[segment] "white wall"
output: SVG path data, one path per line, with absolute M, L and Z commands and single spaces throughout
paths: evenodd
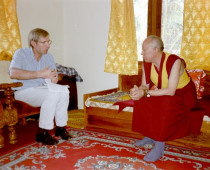
M 19 25 L 20 30 L 21 34 L 22 43 L 22 47 L 28 47 L 27 37 L 30 30 L 38 27 L 46 29 L 50 34 L 50 38 L 51 38 L 53 42 L 51 46 L 50 52 L 54 55 L 56 61 L 60 63 L 64 61 L 64 54 L 63 56 L 64 50 L 64 40 L 63 42 L 64 36 L 64 25 L 62 4 L 63 4 L 61 0 L 17 0 L 17 10 Z
M 110 12 L 110 0 L 38 0 L 17 0 L 17 10 L 22 40 L 23 47 L 27 47 L 27 35 L 30 30 L 36 27 L 40 27 L 49 31 L 53 42 L 51 46 L 50 53 L 52 53 L 55 59 L 55 61 L 66 66 L 70 66 L 75 68 L 84 80 L 82 83 L 77 82 L 79 108 L 83 108 L 83 94 L 111 88 L 117 87 L 118 81 L 117 82 L 118 76 L 115 74 L 105 73 L 104 68 L 108 35 Z

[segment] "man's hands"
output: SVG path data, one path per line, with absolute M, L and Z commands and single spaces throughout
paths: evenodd
M 49 66 L 47 66 L 47 67 L 40 71 L 41 75 L 40 77 L 45 78 L 52 79 L 50 78 L 56 77 L 56 73 L 55 69 L 49 69 Z
M 47 66 L 47 67 L 40 71 L 42 79 L 43 78 L 45 78 L 50 79 L 52 83 L 57 83 L 58 82 L 58 78 L 57 78 L 55 69 L 49 69 L 49 66 Z
M 136 100 L 138 100 L 144 96 L 144 92 L 142 88 L 138 88 L 135 84 L 134 86 L 130 91 L 130 95 L 131 99 Z
M 51 82 L 56 84 L 58 82 L 58 78 L 56 77 L 54 78 L 53 79 L 52 77 Z

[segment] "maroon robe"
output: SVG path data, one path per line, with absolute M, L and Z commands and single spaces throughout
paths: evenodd
M 191 110 L 195 104 L 197 96 L 196 95 L 196 91 L 194 83 L 191 80 L 186 86 L 181 89 L 177 89 L 174 96 L 169 96 L 167 95 L 163 96 L 159 96 L 143 97 L 139 100 L 134 101 L 133 122 L 132 127 L 133 131 L 138 132 L 146 136 L 158 141 L 165 141 L 183 137 L 189 134 L 191 126 L 191 116 L 190 118 Z M 171 67 L 172 69 L 173 63 L 180 58 L 174 55 L 170 55 L 168 59 L 166 64 L 168 76 L 169 78 Z M 150 81 L 151 65 L 150 63 L 145 63 L 144 61 L 144 65 L 146 80 L 146 82 Z M 161 63 L 163 62 L 165 57 L 163 52 Z M 161 77 L 158 77 L 158 87 L 160 83 Z M 161 73 L 158 75 L 161 76 Z M 160 65 L 163 66 L 163 64 Z M 162 70 L 162 68 L 159 69 Z

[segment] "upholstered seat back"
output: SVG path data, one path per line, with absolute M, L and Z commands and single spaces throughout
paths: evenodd
M 10 65 L 10 61 L 6 60 L 0 60 L 0 83 L 12 83 L 13 82 L 11 78 L 10 80 L 10 77 L 8 71 Z

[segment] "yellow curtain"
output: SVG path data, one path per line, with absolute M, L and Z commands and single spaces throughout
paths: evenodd
M 11 60 L 14 52 L 16 49 L 21 48 L 21 40 L 20 35 L 18 22 L 16 10 L 16 0 L 0 0 L 0 60 Z
M 187 63 L 188 69 L 197 69 L 195 68 L 204 69 L 210 71 L 210 1 L 208 0 L 185 0 L 184 3 L 184 13 L 183 38 L 181 48 L 181 52 L 180 56 L 185 59 L 186 63 Z
M 133 0 L 111 0 L 111 11 L 110 22 L 108 39 L 107 50 L 105 65 L 105 72 L 121 74 L 128 75 L 133 75 L 138 74 L 138 66 L 137 45 L 136 38 L 135 21 L 134 17 Z

